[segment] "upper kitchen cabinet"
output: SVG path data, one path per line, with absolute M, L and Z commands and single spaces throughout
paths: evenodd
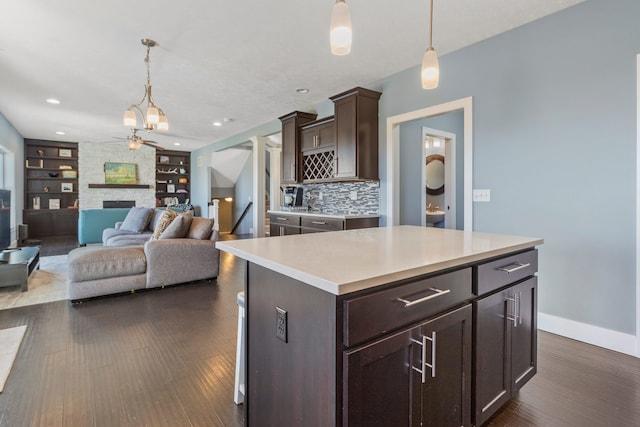
M 378 101 L 382 93 L 358 87 L 334 96 L 330 98 L 334 103 L 335 113 L 336 140 L 335 151 L 336 162 L 335 178 L 339 180 L 359 179 L 368 180 L 378 180 Z
M 282 123 L 282 153 L 281 157 L 282 161 L 281 180 L 283 184 L 299 183 L 302 177 L 300 129 L 301 126 L 316 119 L 316 114 L 296 111 L 279 118 Z

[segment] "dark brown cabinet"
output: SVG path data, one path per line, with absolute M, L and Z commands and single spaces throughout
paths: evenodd
M 282 124 L 281 182 L 285 184 L 301 183 L 301 157 L 300 126 L 315 120 L 318 115 L 315 114 L 296 111 L 284 116 L 280 117 Z
M 344 407 L 349 409 L 343 413 L 343 425 L 356 426 L 459 426 L 470 425 L 471 383 L 471 323 L 472 315 L 471 304 L 415 327 L 389 336 L 344 354 L 345 387 L 344 394 Z
M 301 149 L 303 153 L 310 150 L 319 149 L 334 149 L 336 136 L 334 117 L 329 117 L 320 121 L 303 126 L 301 130 Z
M 363 179 L 378 180 L 378 103 L 381 93 L 358 87 L 330 98 L 335 104 L 336 140 L 335 159 L 336 165 L 335 177 L 339 179 Z
M 77 234 L 78 202 L 78 143 L 31 139 L 25 139 L 25 184 L 23 222 L 28 225 L 28 237 L 33 238 L 49 236 L 72 235 Z
M 190 152 L 164 150 L 164 151 L 156 151 L 156 206 L 166 206 L 177 203 L 190 203 Z
M 379 217 L 353 218 L 334 218 L 326 216 L 299 215 L 293 214 L 275 213 L 271 212 L 269 217 L 270 225 L 270 236 L 279 236 L 295 234 L 303 234 L 328 231 L 335 231 L 373 227 L 377 227 L 379 223 Z
M 479 299 L 474 304 L 474 325 L 475 329 L 474 340 L 475 356 L 474 361 L 475 383 L 474 414 L 475 425 L 482 425 L 500 408 L 530 379 L 535 375 L 537 363 L 537 327 L 536 322 L 537 314 L 537 278 L 532 276 Z M 520 256 L 529 257 L 534 255 L 535 251 Z M 512 264 L 514 268 L 525 263 Z

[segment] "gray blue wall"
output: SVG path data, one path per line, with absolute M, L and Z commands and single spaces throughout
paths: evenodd
M 16 240 L 16 225 L 22 223 L 24 202 L 24 139 L 13 126 L 0 112 L 0 146 L 10 154 L 5 154 L 5 178 L 4 187 L 12 190 L 12 219 L 11 223 L 12 231 L 12 239 Z
M 474 230 L 541 237 L 546 240 L 540 251 L 539 312 L 635 335 L 636 203 L 636 56 L 640 51 L 640 2 L 636 0 L 589 0 L 571 8 L 440 58 L 441 72 L 440 88 L 430 91 L 421 90 L 418 57 L 415 67 L 371 84 L 362 81 L 362 86 L 383 90 L 380 106 L 380 153 L 381 211 L 384 223 L 386 164 L 386 117 L 473 96 L 474 188 L 491 189 L 491 202 L 473 205 Z M 252 135 L 264 135 L 279 130 L 278 116 L 288 112 L 274 112 L 274 121 L 194 153 L 193 165 L 198 155 Z M 196 203 L 206 202 L 199 187 L 199 171 L 196 167 L 193 189 Z

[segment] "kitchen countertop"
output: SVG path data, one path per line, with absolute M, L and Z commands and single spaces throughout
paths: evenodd
M 413 226 L 395 226 L 264 238 L 217 242 L 215 247 L 244 259 L 336 295 L 341 295 L 404 279 L 410 278 L 517 251 L 543 244 L 543 239 L 537 238 L 463 231 Z
M 320 217 L 340 219 L 348 219 L 371 218 L 377 218 L 381 215 L 377 214 L 358 214 L 354 215 L 346 214 L 335 214 L 318 212 L 308 211 L 293 211 L 269 210 L 268 213 L 273 214 L 295 215 L 306 216 Z

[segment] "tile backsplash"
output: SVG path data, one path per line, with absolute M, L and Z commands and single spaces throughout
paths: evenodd
M 346 215 L 377 215 L 380 211 L 379 207 L 380 201 L 380 185 L 378 181 L 366 181 L 362 182 L 343 182 L 302 185 L 307 203 L 309 207 L 310 212 L 317 212 Z M 355 195 L 355 200 L 350 196 Z

